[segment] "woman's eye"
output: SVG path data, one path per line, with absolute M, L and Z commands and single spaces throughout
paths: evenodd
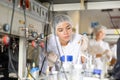
M 71 29 L 70 25 L 69 27 L 68 25 L 67 30 Z
M 58 29 L 59 32 L 62 32 L 64 30 L 62 29 Z

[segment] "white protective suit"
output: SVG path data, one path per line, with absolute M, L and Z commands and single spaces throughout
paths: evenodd
M 108 43 L 101 40 L 102 41 L 97 41 L 94 39 L 93 39 L 89 41 L 88 49 L 89 53 L 93 55 L 94 57 L 94 62 L 93 62 L 95 66 L 96 69 L 100 69 L 104 71 L 105 71 L 106 74 L 107 71 L 107 61 L 108 63 L 111 59 L 111 54 L 112 54 L 110 50 L 109 44 Z M 96 54 L 102 54 L 102 57 L 96 58 L 96 56 L 95 58 Z
M 67 46 L 62 47 L 59 41 L 59 38 L 55 35 L 52 34 L 48 36 L 47 39 L 48 40 L 47 43 L 48 44 L 47 47 L 47 53 L 45 54 L 43 50 L 42 53 L 41 52 L 39 58 L 40 56 L 39 68 L 40 66 L 40 70 L 43 62 L 43 58 L 47 55 L 47 57 L 44 64 L 42 71 L 42 72 L 46 72 L 46 67 L 47 69 L 48 63 L 49 61 L 53 61 L 54 63 L 55 60 L 52 59 L 56 59 L 56 57 L 54 55 L 50 56 L 49 55 L 50 53 L 57 54 L 57 57 L 58 59 L 56 61 L 57 64 L 57 61 L 60 61 L 60 57 L 64 55 L 72 55 L 73 56 L 73 60 L 72 63 L 74 64 L 81 63 L 80 58 L 81 60 L 80 56 L 81 58 L 82 53 L 81 49 L 85 50 L 83 49 L 87 48 L 87 38 L 86 38 L 83 36 L 79 34 L 74 34 L 73 33 L 72 38 L 67 45 Z

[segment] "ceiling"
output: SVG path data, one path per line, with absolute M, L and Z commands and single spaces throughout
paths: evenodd
M 54 11 L 62 11 L 77 10 L 82 10 L 87 9 L 85 10 L 98 9 L 107 9 L 116 8 L 120 8 L 120 0 L 36 0 L 41 3 L 42 3 L 46 2 L 51 3 L 51 1 L 54 7 Z M 83 1 L 85 2 L 80 2 Z
M 53 1 L 54 4 L 63 4 L 76 3 L 80 3 L 81 0 L 37 0 L 43 3 L 44 2 L 48 2 Z M 86 2 L 98 2 L 111 1 L 120 1 L 120 0 L 83 0 Z

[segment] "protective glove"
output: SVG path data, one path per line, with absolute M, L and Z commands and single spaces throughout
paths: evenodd
M 52 67 L 53 66 L 54 66 L 58 58 L 57 54 L 56 54 L 53 52 L 49 52 L 47 56 L 48 64 L 48 66 Z

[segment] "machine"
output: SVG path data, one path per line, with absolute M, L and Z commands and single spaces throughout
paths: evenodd
M 27 55 L 29 55 L 29 53 L 27 53 L 27 50 L 30 45 L 30 43 L 32 40 L 36 40 L 36 38 L 40 37 L 41 34 L 44 34 L 44 27 L 47 22 L 48 24 L 48 8 L 44 6 L 38 2 L 34 0 L 4 0 L 0 1 L 0 11 L 1 9 L 0 16 L 1 19 L 0 24 L 0 34 L 1 38 L 0 41 L 1 45 L 0 60 L 0 73 L 2 74 L 7 78 L 9 77 L 9 73 L 12 72 L 16 73 L 17 77 L 17 78 L 22 79 L 24 76 L 27 60 Z M 38 51 L 37 55 L 39 53 Z

